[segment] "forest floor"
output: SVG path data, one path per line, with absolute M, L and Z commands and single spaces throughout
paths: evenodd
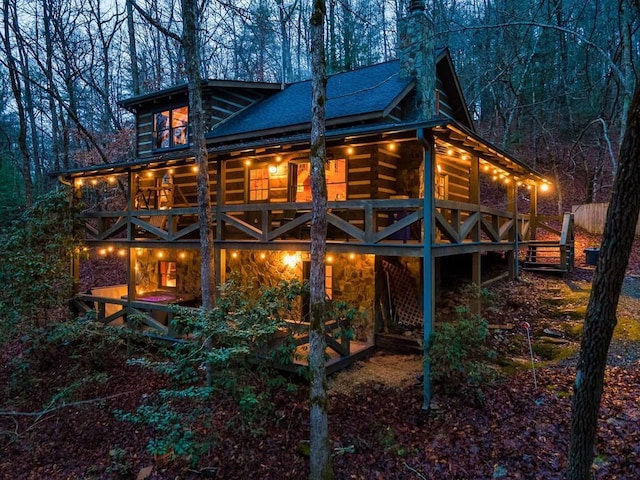
M 567 277 L 523 274 L 521 281 L 505 281 L 491 285 L 497 301 L 485 311 L 492 345 L 499 351 L 505 376 L 495 384 L 445 395 L 436 385 L 431 411 L 423 411 L 422 357 L 380 352 L 329 379 L 329 417 L 334 468 L 337 479 L 561 479 L 566 465 L 573 379 L 593 268 L 583 263 L 582 249 L 592 241 L 584 235 L 577 240 L 577 268 Z M 303 381 L 291 376 L 296 391 L 276 390 L 265 414 L 251 420 L 225 392 L 216 393 L 202 414 L 193 416 L 188 429 L 204 445 L 198 457 L 152 456 L 146 447 L 157 432 L 146 426 L 116 419 L 114 411 L 132 412 L 170 384 L 168 377 L 126 362 L 127 349 L 102 346 L 92 330 L 87 341 L 48 341 L 43 348 L 35 348 L 21 335 L 0 346 L 0 479 L 200 479 L 290 479 L 307 477 L 308 391 Z M 618 322 L 610 352 L 597 436 L 594 479 L 640 479 L 640 259 L 636 242 L 618 311 Z M 530 324 L 535 361 L 535 377 L 531 367 L 525 324 Z

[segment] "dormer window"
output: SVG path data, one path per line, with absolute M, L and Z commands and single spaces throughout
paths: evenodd
M 160 112 L 154 113 L 154 148 L 157 149 L 169 148 L 178 146 L 187 145 L 188 141 L 188 107 L 185 106 Z

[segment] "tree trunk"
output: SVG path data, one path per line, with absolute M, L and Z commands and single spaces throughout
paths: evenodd
M 215 304 L 215 276 L 213 248 L 212 217 L 210 195 L 208 163 L 208 156 L 205 138 L 205 131 L 201 84 L 200 61 L 196 25 L 198 0 L 182 0 L 183 23 L 182 44 L 184 51 L 188 81 L 189 101 L 189 125 L 196 164 L 198 168 L 197 180 L 198 216 L 199 220 L 201 259 L 201 280 L 202 308 L 206 311 L 212 309 Z
M 43 18 L 45 41 L 46 62 L 45 63 L 45 74 L 47 81 L 47 86 L 51 92 L 54 88 L 53 69 L 53 62 L 54 54 L 52 34 L 51 4 L 50 0 L 43 0 Z M 60 156 L 60 125 L 57 108 L 54 96 L 50 92 L 47 96 L 51 119 L 51 145 L 54 170 L 59 172 L 61 168 Z M 64 163 L 66 169 L 69 163 Z
M 132 0 L 126 0 L 127 24 L 129 44 L 128 47 L 131 65 L 131 83 L 133 95 L 138 95 L 141 93 L 140 82 L 140 75 L 139 71 L 137 50 L 135 32 L 135 28 L 133 20 L 133 13 Z
M 314 0 L 310 22 L 311 32 L 312 88 L 312 113 L 310 147 L 312 203 L 310 292 L 311 321 L 309 336 L 310 412 L 310 479 L 315 480 L 333 479 L 333 470 L 331 462 L 328 427 L 325 353 L 326 348 L 325 325 L 327 312 L 325 300 L 325 261 L 327 220 L 326 216 L 327 204 L 327 191 L 325 173 L 326 154 L 325 135 L 326 73 L 326 64 L 324 46 L 324 24 L 326 9 L 324 0 Z
M 14 26 L 16 19 L 16 11 L 10 12 L 11 8 L 8 0 L 3 0 L 4 29 L 4 43 L 6 59 L 6 63 L 9 75 L 12 92 L 15 100 L 19 123 L 19 131 L 17 141 L 21 156 L 21 161 L 20 168 L 23 178 L 25 193 L 26 206 L 29 207 L 33 204 L 33 184 L 31 174 L 31 164 L 30 155 L 27 143 L 27 119 L 23 105 L 21 77 L 22 73 L 18 71 L 18 66 L 12 52 L 13 47 L 11 41 L 10 19 L 14 20 Z
M 626 130 L 620 154 L 619 169 L 615 178 L 598 262 L 594 276 L 591 295 L 585 319 L 584 333 L 577 368 L 574 391 L 567 476 L 568 480 L 591 480 L 591 467 L 594 456 L 594 444 L 608 351 L 615 326 L 617 322 L 616 313 L 618 301 L 634 237 L 635 228 L 640 210 L 640 147 L 640 85 L 637 85 L 629 111 Z

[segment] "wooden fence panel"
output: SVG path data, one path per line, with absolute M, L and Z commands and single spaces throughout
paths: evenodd
M 608 203 L 595 203 L 593 204 L 584 204 L 572 207 L 574 217 L 575 225 L 582 228 L 591 233 L 598 234 L 602 234 L 604 231 L 604 226 L 608 207 Z M 640 236 L 640 221 L 636 226 L 635 236 Z

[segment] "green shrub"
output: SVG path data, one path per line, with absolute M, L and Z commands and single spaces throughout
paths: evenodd
M 78 206 L 70 204 L 70 189 L 60 187 L 38 198 L 32 207 L 23 212 L 20 218 L 11 224 L 0 237 L 0 256 L 3 260 L 0 264 L 0 302 L 17 311 L 24 319 L 39 323 L 46 323 L 47 316 L 56 309 L 65 309 L 71 297 L 73 282 L 69 267 L 71 255 L 81 242 L 73 235 L 80 231 L 76 214 Z
M 458 391 L 461 387 L 470 386 L 475 388 L 484 383 L 496 381 L 498 371 L 489 363 L 496 358 L 496 353 L 487 346 L 488 324 L 478 315 L 473 314 L 468 307 L 457 307 L 455 320 L 441 324 L 431 335 L 428 351 L 428 358 L 431 363 L 431 377 L 433 381 L 441 385 L 444 390 L 448 392 Z

